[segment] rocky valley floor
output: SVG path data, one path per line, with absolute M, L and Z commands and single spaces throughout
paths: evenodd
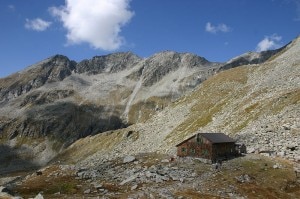
M 11 174 L 0 178 L 1 191 L 0 198 L 17 198 L 112 198 L 227 198 L 299 198 L 300 192 L 300 177 L 298 172 L 298 179 L 294 170 L 297 164 L 284 159 L 267 157 L 257 154 L 249 154 L 229 160 L 223 162 L 221 168 L 217 170 L 213 165 L 203 163 L 196 159 L 190 158 L 181 158 L 155 153 L 147 153 L 134 156 L 127 156 L 110 160 L 105 160 L 90 162 L 89 165 L 75 164 L 65 164 L 61 162 L 57 162 L 38 170 L 27 172 Z

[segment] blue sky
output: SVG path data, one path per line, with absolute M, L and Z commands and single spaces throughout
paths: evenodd
M 190 52 L 202 56 L 211 61 L 223 62 L 249 51 L 259 51 L 277 48 L 288 43 L 300 34 L 300 0 L 155 0 L 38 0 L 0 0 L 0 23 L 1 27 L 0 36 L 0 77 L 4 77 L 10 74 L 21 70 L 30 65 L 56 54 L 62 54 L 77 62 L 98 55 L 103 55 L 115 52 L 130 51 L 142 57 L 148 57 L 160 51 L 169 50 L 180 52 Z

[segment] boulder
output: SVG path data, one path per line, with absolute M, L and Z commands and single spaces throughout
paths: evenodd
M 286 155 L 285 151 L 281 151 L 277 153 L 278 156 L 283 157 Z
M 123 163 L 129 163 L 134 161 L 137 159 L 133 156 L 126 156 L 125 158 L 124 156 Z
M 7 197 L 10 198 L 8 197 L 15 198 L 20 198 L 18 197 L 13 197 L 13 195 L 12 191 L 7 188 L 3 186 L 0 186 L 0 198 L 2 198 L 3 196 L 3 198 Z
M 274 166 L 273 164 L 273 168 L 276 169 L 282 168 L 283 167 L 279 164 L 277 162 Z
M 167 159 L 164 159 L 160 161 L 163 163 L 169 163 L 171 161 Z
M 43 195 L 40 193 L 37 195 L 36 195 L 34 199 L 44 199 Z
M 139 185 L 133 185 L 131 188 L 131 190 L 135 190 L 138 186 Z
M 119 184 L 122 185 L 123 185 L 129 182 L 134 181 L 137 177 L 137 175 L 134 175 L 124 180 Z
M 246 175 L 240 175 L 242 176 L 235 177 L 238 182 L 243 183 L 247 183 L 251 181 L 251 179 L 249 175 L 245 174 Z
M 89 194 L 91 191 L 92 190 L 88 189 L 84 191 L 84 194 Z
M 0 192 L 6 193 L 10 193 L 9 189 L 8 189 L 5 187 L 4 186 L 0 186 Z

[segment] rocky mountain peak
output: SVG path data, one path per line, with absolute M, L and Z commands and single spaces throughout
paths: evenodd
M 197 55 L 190 53 L 180 53 L 173 51 L 163 51 L 159 53 L 157 53 L 147 59 L 146 62 L 157 63 L 158 63 L 161 65 L 163 65 L 173 63 L 178 63 L 176 66 L 179 64 L 182 66 L 192 67 L 200 64 L 203 65 L 209 63 L 206 59 Z
M 66 56 L 60 55 L 56 55 L 28 67 L 25 70 L 2 79 L 0 79 L 0 102 L 4 100 L 8 100 L 19 96 L 26 93 L 35 88 L 38 88 L 47 83 L 58 81 L 62 81 L 65 78 L 70 75 L 75 68 L 76 62 L 69 60 Z
M 189 71 L 194 68 L 198 68 L 198 69 L 209 66 L 210 67 L 217 66 L 213 63 L 208 61 L 204 58 L 190 53 L 180 53 L 172 51 L 163 51 L 152 56 L 146 59 L 144 63 L 144 70 L 143 72 L 144 76 L 144 80 L 143 85 L 150 86 L 161 80 L 165 76 L 170 73 L 181 70 L 184 71 Z M 184 77 L 185 74 L 178 75 Z M 181 79 L 179 76 L 175 79 Z
M 76 63 L 77 62 L 69 60 L 69 58 L 63 55 L 61 55 L 57 54 L 57 55 L 52 56 L 41 61 L 28 67 L 23 71 L 19 72 L 19 74 L 22 73 L 33 72 L 37 73 L 38 72 L 44 72 L 41 70 L 45 70 L 49 69 L 51 70 L 54 68 L 67 68 L 74 71 Z M 69 63 L 73 62 L 72 63 L 72 64 Z
M 118 53 L 115 53 L 102 56 L 96 56 L 91 59 L 79 62 L 76 68 L 76 72 L 78 73 L 97 74 L 105 72 L 106 73 L 113 73 L 121 71 L 125 69 L 128 69 L 132 67 L 140 61 L 142 60 L 141 58 L 134 54 L 130 52 L 122 52 Z
M 284 50 L 288 45 L 287 45 L 277 49 L 273 50 L 269 50 L 260 52 L 248 52 L 229 60 L 228 62 L 221 67 L 221 70 L 224 70 L 232 68 L 243 65 L 254 64 L 258 64 L 262 63 L 266 61 L 273 56 L 278 53 Z

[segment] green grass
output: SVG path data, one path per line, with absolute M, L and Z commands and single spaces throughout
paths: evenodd
M 97 152 L 102 152 L 104 153 L 109 151 L 114 147 L 120 143 L 125 136 L 126 132 L 122 129 L 111 132 L 108 132 L 86 137 L 78 140 L 65 150 L 56 157 L 55 161 L 58 160 L 66 161 L 69 163 L 75 163 L 81 160 L 83 160 L 87 157 Z M 138 135 L 134 132 L 132 139 L 135 139 Z
M 167 136 L 166 140 L 168 144 L 175 144 L 192 135 L 198 130 L 212 123 L 214 117 L 221 113 L 223 114 L 229 111 L 228 116 L 224 118 L 224 121 L 221 121 L 215 129 L 221 131 L 225 128 L 227 133 L 232 134 L 238 133 L 247 127 L 251 122 L 258 120 L 263 114 L 271 115 L 275 115 L 281 112 L 286 107 L 299 104 L 300 102 L 300 89 L 288 90 L 277 92 L 275 92 L 266 86 L 261 86 L 261 88 L 253 92 L 251 85 L 247 85 L 248 76 L 262 70 L 266 73 L 275 66 L 269 62 L 263 65 L 244 66 L 224 71 L 210 78 L 199 86 L 199 88 L 189 95 L 182 98 L 172 105 L 175 109 L 178 106 L 184 106 L 184 104 L 194 104 L 190 110 L 189 114 L 184 121 L 180 124 Z M 267 96 L 269 92 L 271 95 Z
M 256 103 L 251 105 L 246 108 L 245 107 L 245 112 L 249 114 L 250 113 L 252 113 L 252 111 L 255 111 L 259 105 L 259 104 L 257 101 Z
M 73 194 L 77 192 L 78 188 L 76 186 L 75 182 L 56 182 L 56 183 L 52 185 L 47 189 L 45 190 L 45 194 L 54 194 L 60 192 L 62 194 Z
M 273 112 L 271 113 L 276 114 L 283 110 L 287 105 L 292 105 L 299 104 L 300 102 L 300 89 L 294 89 L 296 90 L 288 91 L 285 93 L 281 94 L 281 96 L 277 98 L 274 98 L 269 102 L 268 107 Z
M 247 76 L 252 69 L 248 67 L 240 67 L 230 70 L 224 71 L 210 78 L 201 85 L 198 90 L 194 92 L 189 96 L 183 99 L 178 101 L 176 105 L 180 107 L 182 103 L 189 103 L 196 102 L 192 108 L 190 113 L 184 122 L 179 125 L 170 133 L 166 139 L 167 141 L 170 140 L 177 142 L 185 138 L 190 135 L 194 134 L 198 129 L 204 127 L 212 122 L 214 116 L 220 112 L 234 99 L 241 96 L 249 90 L 242 87 L 247 81 L 248 77 Z
M 132 105 L 128 115 L 130 124 L 133 124 L 137 122 L 144 122 L 151 118 L 152 115 L 155 114 L 156 110 L 155 110 L 157 106 L 159 110 L 160 110 L 164 108 L 170 104 L 171 102 L 171 100 L 167 97 L 161 97 L 153 96 L 144 101 L 136 103 L 137 104 Z

